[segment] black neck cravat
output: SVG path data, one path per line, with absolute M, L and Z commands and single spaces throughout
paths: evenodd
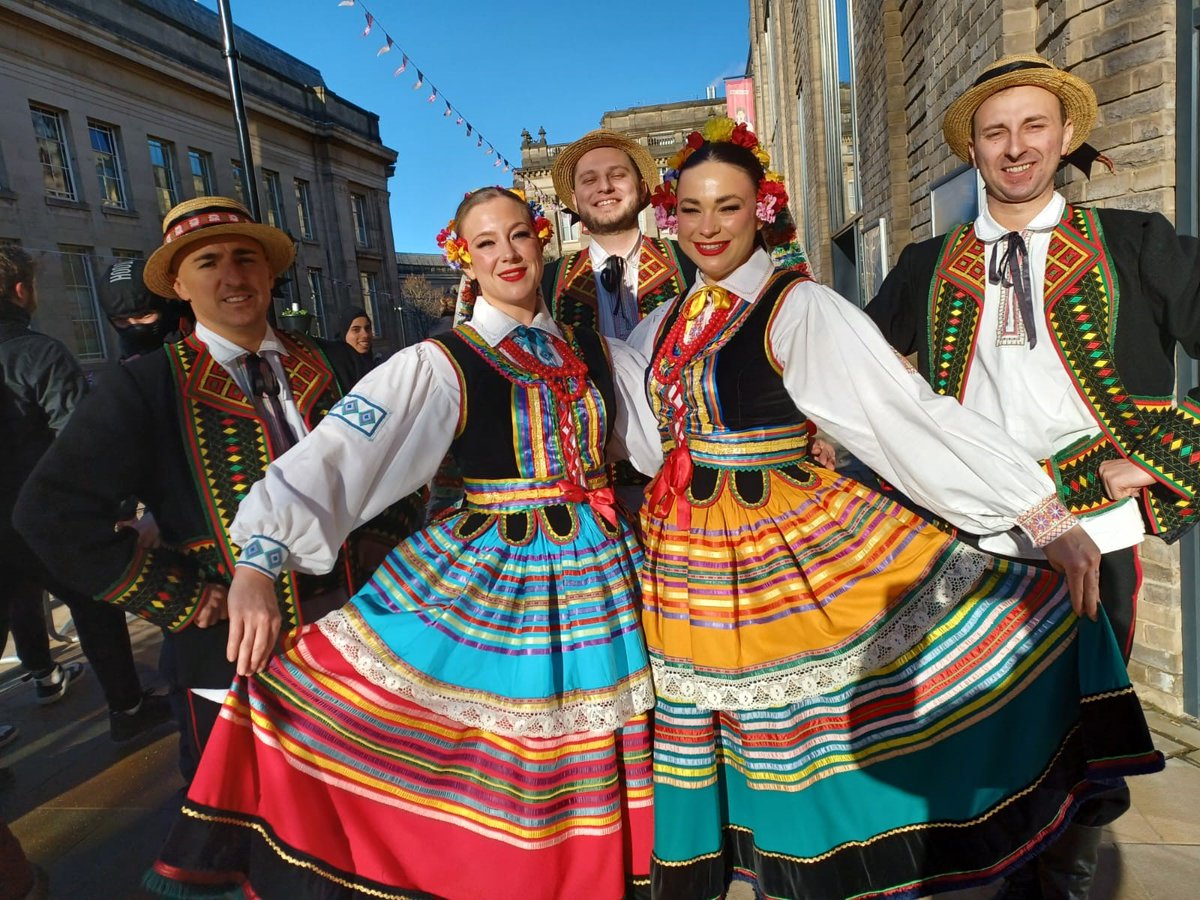
M 620 308 L 621 296 L 621 289 L 624 280 L 625 262 L 623 257 L 614 255 L 608 257 L 600 273 L 601 286 L 611 295 L 613 314 L 617 314 Z
M 272 451 L 272 458 L 277 458 L 296 443 L 297 439 L 288 422 L 280 398 L 280 385 L 268 360 L 256 353 L 249 353 L 244 359 L 244 364 L 251 388 L 251 399 L 259 413 L 267 425 Z
M 993 245 L 988 275 L 990 283 L 1013 290 L 1030 349 L 1036 347 L 1037 337 L 1034 316 L 1028 252 L 1021 234 L 1017 232 L 1009 232 Z

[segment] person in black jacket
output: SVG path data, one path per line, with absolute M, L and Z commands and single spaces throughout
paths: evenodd
M 176 655 L 179 683 L 189 690 L 181 764 L 186 776 L 198 758 L 235 672 L 226 654 L 229 631 L 225 597 L 237 552 L 227 530 L 242 497 L 272 461 L 316 425 L 353 381 L 355 367 L 344 344 L 317 346 L 310 338 L 273 331 L 267 321 L 274 278 L 290 266 L 295 248 L 284 231 L 255 222 L 242 204 L 224 197 L 201 197 L 179 204 L 165 217 L 163 244 L 149 259 L 142 277 L 151 292 L 188 301 L 197 318 L 197 329 L 182 341 L 160 347 L 121 366 L 88 397 L 30 477 L 18 501 L 14 522 L 35 550 L 76 588 L 163 627 Z M 421 497 L 364 527 L 326 576 L 297 575 L 281 581 L 278 599 L 284 621 L 294 627 L 339 604 L 368 568 L 424 517 Z M 158 546 L 144 546 L 130 530 L 113 531 L 115 516 L 129 496 L 136 497 L 153 515 L 161 535 Z M 119 444 L 122 453 L 98 453 L 96 448 Z
M 81 664 L 58 665 L 51 659 L 42 599 L 43 591 L 49 588 L 70 608 L 82 649 L 92 663 L 110 708 L 110 736 L 121 743 L 170 718 L 165 698 L 143 691 L 135 665 L 123 614 L 57 583 L 13 528 L 12 516 L 19 489 L 66 423 L 88 387 L 78 363 L 60 341 L 30 329 L 30 319 L 37 306 L 34 262 L 28 253 L 16 247 L 0 248 L 0 362 L 5 382 L 0 403 L 0 433 L 5 434 L 0 471 L 0 647 L 11 627 L 20 660 L 34 676 L 38 702 L 44 704 L 62 699 L 70 682 L 84 671 Z
M 1055 189 L 1055 174 L 1065 160 L 1087 170 L 1101 156 L 1085 142 L 1099 110 L 1091 85 L 1035 55 L 1014 55 L 996 61 L 949 107 L 942 127 L 951 150 L 976 166 L 986 188 L 986 205 L 977 218 L 945 235 L 907 247 L 866 311 L 901 354 L 917 354 L 919 370 L 935 392 L 956 397 L 965 406 L 1005 427 L 1053 477 L 1064 504 L 1076 515 L 1101 550 L 1099 595 L 1127 662 L 1131 651 L 1141 574 L 1136 549 L 1148 532 L 1171 542 L 1196 522 L 1200 467 L 1192 449 L 1200 443 L 1200 388 L 1175 403 L 1175 347 L 1178 342 L 1193 358 L 1200 356 L 1200 241 L 1179 235 L 1161 214 L 1072 206 Z M 1009 896 L 1085 897 L 1096 860 L 1101 827 L 1128 806 L 1128 794 L 1117 793 L 1086 803 L 1063 839 L 1009 888 Z M 1007 556 L 1035 558 L 1039 555 L 1013 534 L 980 540 L 981 549 Z

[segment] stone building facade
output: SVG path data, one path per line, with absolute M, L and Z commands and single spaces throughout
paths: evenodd
M 248 176 L 240 158 L 216 13 L 189 0 L 0 0 L 0 223 L 0 241 L 17 242 L 38 257 L 41 304 L 35 324 L 65 341 L 85 364 L 100 363 L 111 354 L 116 342 L 97 306 L 96 285 L 114 258 L 148 254 L 160 243 L 163 210 L 203 192 L 245 197 Z M 280 308 L 298 303 L 327 328 L 347 305 L 368 305 L 386 345 L 400 343 L 393 297 L 399 297 L 386 184 L 397 155 L 380 141 L 378 117 L 329 91 L 319 71 L 246 32 L 236 33 L 262 217 L 289 232 L 297 242 L 297 260 L 278 301 Z
M 857 302 L 866 303 L 905 245 L 938 234 L 974 215 L 979 194 L 974 172 L 953 156 L 942 140 L 941 123 L 946 108 L 987 63 L 1007 53 L 1039 52 L 1092 83 L 1098 95 L 1101 116 L 1089 140 L 1117 163 L 1115 175 L 1096 165 L 1090 181 L 1073 169 L 1061 176 L 1060 188 L 1070 202 L 1160 211 L 1186 233 L 1197 233 L 1200 198 L 1196 109 L 1200 0 L 750 0 L 750 74 L 754 75 L 759 131 L 788 181 L 801 234 L 820 277 Z M 1143 549 L 1144 580 L 1131 673 L 1144 697 L 1172 712 L 1200 713 L 1200 554 L 1194 533 L 1174 548 L 1150 538 Z M 1181 366 L 1181 385 L 1197 384 L 1194 365 Z
M 661 172 L 665 170 L 667 160 L 681 148 L 689 133 L 700 128 L 709 117 L 725 114 L 725 99 L 694 100 L 609 111 L 602 115 L 599 127 L 623 133 L 647 148 L 658 164 Z M 540 195 L 566 203 L 570 198 L 556 198 L 550 174 L 554 158 L 561 149 L 582 135 L 575 136 L 570 141 L 550 143 L 543 128 L 535 139 L 526 129 L 522 134 L 522 166 L 514 171 L 514 187 L 525 188 L 533 199 Z M 561 212 L 553 216 L 555 237 L 545 251 L 550 259 L 578 251 L 587 245 L 587 236 L 579 223 L 573 223 L 566 213 Z M 641 224 L 644 234 L 659 236 L 652 209 L 648 208 L 642 212 Z

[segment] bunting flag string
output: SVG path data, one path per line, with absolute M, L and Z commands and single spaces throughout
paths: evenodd
M 442 116 L 446 118 L 453 117 L 455 127 L 465 127 L 466 138 L 476 137 L 476 148 L 483 149 L 486 144 L 485 156 L 494 156 L 493 168 L 501 168 L 507 173 L 518 167 L 505 158 L 474 126 L 452 102 L 448 100 L 432 82 L 426 82 L 426 77 L 422 69 L 415 65 L 402 47 L 401 52 L 401 63 L 393 72 L 394 78 L 408 71 L 411 62 L 416 71 L 416 80 L 411 89 L 415 91 L 427 86 L 432 90 L 426 99 L 428 103 L 435 104 L 440 98 L 445 106 Z M 376 56 L 383 56 L 399 46 L 384 26 L 366 6 L 358 0 L 339 0 L 338 7 L 357 7 L 362 9 L 365 19 L 365 26 L 361 36 L 367 38 L 376 26 L 383 34 L 386 42 L 378 49 Z M 527 195 L 535 195 L 544 207 L 559 210 L 565 209 L 557 198 L 547 195 L 527 182 L 525 188 Z

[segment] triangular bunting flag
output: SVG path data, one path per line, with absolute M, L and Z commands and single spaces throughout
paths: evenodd
M 365 15 L 366 25 L 362 33 L 362 37 L 365 37 L 369 35 L 372 29 L 374 23 L 374 19 L 371 13 L 367 12 Z
M 447 101 L 445 105 L 445 110 L 443 115 L 447 117 L 452 114 L 452 108 Z
M 340 0 L 339 7 L 351 7 L 355 5 L 355 0 Z
M 402 62 L 400 66 L 393 72 L 394 76 L 397 76 L 402 73 L 407 69 L 409 62 L 406 54 L 402 54 Z
M 418 77 L 416 83 L 412 87 L 413 90 L 417 90 L 421 88 L 424 82 L 423 74 L 419 68 L 417 72 Z
M 470 123 L 466 123 L 466 134 L 469 138 L 472 133 L 473 127 Z
M 438 94 L 436 87 L 434 87 L 431 94 L 427 99 L 427 102 L 433 103 L 437 100 Z
M 391 51 L 394 43 L 393 39 L 390 35 L 386 35 L 386 44 L 379 49 L 376 56 L 380 56 Z

